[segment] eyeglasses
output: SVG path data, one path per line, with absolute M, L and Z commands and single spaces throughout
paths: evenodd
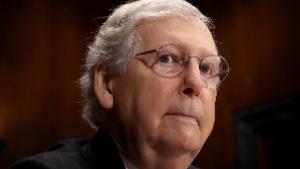
M 214 82 L 217 84 L 219 84 L 225 80 L 229 73 L 230 69 L 229 64 L 225 58 L 221 56 L 215 55 L 210 55 L 201 57 L 197 56 L 191 56 L 186 52 L 184 48 L 181 47 L 174 44 L 166 44 L 156 49 L 143 52 L 136 54 L 135 58 L 140 60 L 146 65 L 151 68 L 154 72 L 163 77 L 168 78 L 175 77 L 179 75 L 184 69 L 188 64 L 191 58 L 197 59 L 199 66 L 199 72 L 203 78 L 206 82 Z M 155 58 L 151 55 L 145 55 L 151 53 L 155 52 L 156 54 Z

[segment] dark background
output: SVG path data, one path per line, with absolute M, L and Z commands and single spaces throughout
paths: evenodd
M 0 140 L 0 168 L 6 169 L 15 160 L 46 150 L 54 144 L 57 140 L 76 137 L 90 137 L 95 133 L 81 117 L 82 104 L 79 86 L 77 82 L 83 70 L 84 56 L 87 49 L 87 44 L 91 42 L 98 27 L 105 19 L 100 17 L 107 16 L 115 6 L 124 1 L 97 1 L 87 0 L 83 1 L 75 0 L 64 1 L 52 0 L 34 1 L 0 0 Z M 300 1 L 291 0 L 195 0 L 190 2 L 199 7 L 202 12 L 212 18 L 216 26 L 215 35 L 222 55 L 228 59 L 232 69 L 229 77 L 220 88 L 216 108 L 216 122 L 214 131 L 194 163 L 204 169 L 232 169 L 237 168 L 236 161 L 234 113 L 265 102 L 288 97 L 300 92 L 300 61 L 299 56 L 300 22 Z

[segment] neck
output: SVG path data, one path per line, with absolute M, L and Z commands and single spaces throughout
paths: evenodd
M 170 151 L 166 152 L 166 150 L 160 149 L 156 149 L 150 146 L 139 147 L 130 147 L 126 146 L 124 146 L 129 148 L 127 149 L 121 148 L 120 145 L 117 145 L 123 157 L 127 161 L 135 166 L 135 168 L 140 169 L 171 169 L 169 168 L 176 169 L 186 169 L 192 162 L 192 161 L 198 153 L 198 152 L 193 153 L 189 152 L 172 152 Z
M 199 152 L 201 148 L 198 148 L 192 151 L 180 146 L 176 144 L 170 145 L 166 143 L 154 141 L 146 137 L 141 134 L 139 136 L 127 134 L 131 132 L 118 132 L 118 130 L 114 130 L 114 126 L 110 128 L 108 128 L 109 133 L 117 147 L 119 152 L 122 154 L 124 158 L 134 166 L 139 169 L 187 169 Z
M 146 152 L 140 156 L 130 158 L 130 161 L 132 158 L 132 163 L 137 164 L 135 165 L 139 168 L 148 169 L 171 169 L 169 168 L 176 169 L 186 169 L 191 163 L 193 158 L 188 154 L 184 154 L 175 156 L 167 156 L 163 154 L 160 154 L 156 152 L 152 151 L 153 152 Z

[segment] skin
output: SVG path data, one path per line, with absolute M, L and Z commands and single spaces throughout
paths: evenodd
M 95 74 L 95 91 L 101 105 L 108 110 L 106 122 L 107 129 L 116 143 L 119 150 L 126 158 L 129 161 L 139 168 L 148 169 L 154 169 L 167 168 L 180 169 L 187 168 L 195 158 L 210 134 L 213 128 L 215 117 L 215 103 L 217 92 L 216 86 L 211 84 L 207 84 L 201 77 L 196 59 L 191 59 L 187 67 L 179 76 L 172 78 L 164 78 L 155 73 L 141 61 L 133 58 L 128 64 L 126 71 L 120 76 L 113 78 L 106 78 L 106 73 L 99 69 Z M 200 56 L 212 54 L 217 54 L 217 50 L 214 41 L 210 32 L 206 26 L 198 21 L 188 21 L 182 18 L 172 16 L 149 21 L 143 21 L 137 26 L 135 30 L 140 37 L 141 41 L 136 49 L 137 53 L 157 48 L 164 44 L 173 43 L 183 47 L 193 56 Z

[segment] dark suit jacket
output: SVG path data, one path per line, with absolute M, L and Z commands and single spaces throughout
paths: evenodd
M 31 157 L 26 158 L 17 162 L 13 165 L 11 169 L 125 169 L 124 165 L 115 145 L 109 136 L 106 132 L 101 131 L 97 133 L 93 139 L 89 140 L 71 139 L 72 140 L 61 141 L 48 152 L 39 154 Z M 191 165 L 188 169 L 198 169 Z

